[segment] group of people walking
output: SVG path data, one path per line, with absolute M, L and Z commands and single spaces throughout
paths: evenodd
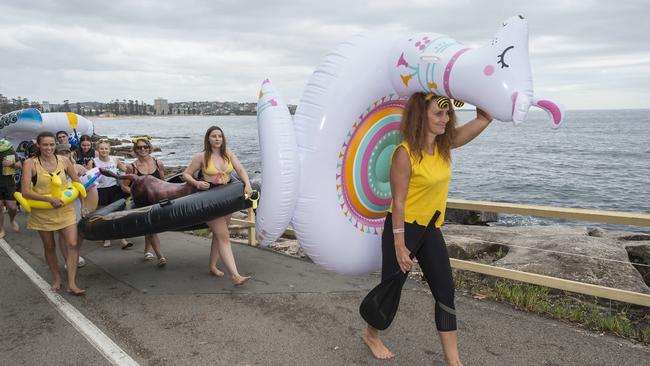
M 152 156 L 153 146 L 148 136 L 133 138 L 133 152 L 136 158 L 132 163 L 126 164 L 118 158 L 110 155 L 110 140 L 100 139 L 93 145 L 90 136 L 81 136 L 78 149 L 71 151 L 67 132 L 61 130 L 55 134 L 48 132 L 40 133 L 36 138 L 34 156 L 21 161 L 7 158 L 12 151 L 0 155 L 4 166 L 23 170 L 19 188 L 25 199 L 49 202 L 53 209 L 32 208 L 27 221 L 27 228 L 37 230 L 44 247 L 45 259 L 52 275 L 52 290 L 59 290 L 63 285 L 58 265 L 55 234 L 57 232 L 67 274 L 67 292 L 74 295 L 82 295 L 86 292 L 77 285 L 77 268 L 85 265 L 85 260 L 78 254 L 83 239 L 78 233 L 77 224 L 80 219 L 91 211 L 126 197 L 130 194 L 129 186 L 113 178 L 102 176 L 97 179 L 96 184 L 88 187 L 86 199 L 81 197 L 72 204 L 64 205 L 61 199 L 51 196 L 51 178 L 56 175 L 63 182 L 78 182 L 86 171 L 96 167 L 117 173 L 121 172 L 139 175 L 148 175 L 164 180 L 165 176 L 163 161 Z M 184 181 L 200 190 L 206 190 L 230 182 L 232 171 L 236 172 L 244 184 L 245 193 L 250 194 L 252 190 L 247 174 L 237 157 L 227 146 L 223 129 L 212 125 L 205 134 L 203 151 L 195 155 L 183 174 Z M 251 277 L 241 275 L 238 271 L 231 247 L 228 225 L 230 215 L 205 222 L 213 235 L 209 263 L 209 273 L 221 277 L 226 274 L 216 266 L 222 260 L 234 286 L 244 285 Z M 3 175 L 0 179 L 0 200 L 7 209 L 13 230 L 18 231 L 19 227 L 15 219 L 17 209 L 13 194 L 17 188 L 3 181 L 12 177 Z M 159 267 L 166 266 L 167 260 L 162 253 L 158 234 L 145 235 L 144 260 L 150 260 L 157 257 Z M 121 239 L 121 248 L 126 249 L 134 245 L 125 239 Z M 4 226 L 0 226 L 0 238 L 4 236 Z M 102 246 L 110 248 L 110 241 L 105 241 Z
M 451 150 L 465 145 L 481 133 L 493 119 L 478 108 L 476 118 L 458 127 L 453 106 L 447 97 L 416 92 L 406 103 L 401 122 L 402 141 L 393 154 L 390 172 L 390 182 L 393 201 L 387 216 L 382 236 L 382 280 L 398 271 L 409 272 L 415 263 L 419 264 L 435 300 L 435 322 L 448 365 L 461 365 L 457 344 L 457 326 L 452 273 L 445 243 L 440 228 L 443 222 L 451 173 Z M 137 158 L 130 166 L 109 155 L 111 145 L 105 140 L 97 141 L 94 152 L 89 138 L 82 137 L 79 149 L 72 160 L 59 157 L 55 154 L 56 143 L 54 134 L 42 133 L 37 137 L 38 155 L 24 161 L 21 186 L 24 197 L 50 202 L 55 208 L 50 210 L 32 210 L 27 226 L 38 231 L 44 246 L 46 259 L 53 276 L 52 289 L 60 289 L 61 281 L 55 255 L 54 232 L 59 232 L 67 247 L 68 292 L 76 295 L 85 292 L 75 283 L 79 247 L 75 211 L 72 206 L 62 206 L 60 200 L 43 195 L 50 191 L 49 180 L 41 178 L 46 175 L 58 174 L 64 181 L 66 175 L 73 181 L 78 181 L 79 170 L 75 170 L 75 164 L 87 169 L 96 166 L 115 171 L 120 170 L 140 175 L 151 175 L 160 179 L 165 179 L 163 162 L 151 156 L 152 146 L 148 137 L 133 139 L 133 150 Z M 195 155 L 183 173 L 183 179 L 201 191 L 229 182 L 231 173 L 235 170 L 244 184 L 246 193 L 251 193 L 252 189 L 246 172 L 234 153 L 228 148 L 223 130 L 213 125 L 205 132 L 203 151 Z M 206 222 L 212 233 L 209 272 L 219 277 L 225 274 L 216 266 L 221 259 L 235 286 L 243 284 L 250 279 L 238 272 L 231 247 L 228 230 L 228 217 L 221 217 Z M 129 193 L 128 187 L 121 186 L 113 179 L 104 176 L 99 183 L 97 205 L 104 206 Z M 372 354 L 378 359 L 389 359 L 395 356 L 381 340 L 377 329 L 368 324 L 362 338 Z M 158 235 L 145 235 L 145 260 L 151 247 L 162 267 L 166 262 Z M 413 259 L 411 251 L 416 243 L 405 242 L 405 234 L 410 231 L 421 232 L 424 243 Z M 7 205 L 7 196 L 0 181 L 0 197 L 7 207 L 14 230 L 18 230 L 15 220 L 15 206 Z M 81 201 L 80 215 L 84 215 L 91 207 L 89 198 Z M 436 211 L 443 213 L 432 225 L 427 225 Z M 3 166 L 10 165 L 3 159 Z M 131 244 L 124 241 L 122 247 Z

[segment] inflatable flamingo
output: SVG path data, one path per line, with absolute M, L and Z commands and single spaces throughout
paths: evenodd
M 258 119 L 262 157 L 264 191 L 261 199 L 257 225 L 258 239 L 264 245 L 274 241 L 291 221 L 300 244 L 314 262 L 330 270 L 348 274 L 359 274 L 379 269 L 381 262 L 380 237 L 386 210 L 391 203 L 389 176 L 390 162 L 393 151 L 399 142 L 399 122 L 405 101 L 415 92 L 433 93 L 454 99 L 457 107 L 464 101 L 481 108 L 498 120 L 522 123 L 532 105 L 547 111 L 554 129 L 560 125 L 564 116 L 563 109 L 557 102 L 534 96 L 528 49 L 527 22 L 519 15 L 506 20 L 491 41 L 481 48 L 471 49 L 442 34 L 424 33 L 405 35 L 383 34 L 362 34 L 344 43 L 318 66 L 308 83 L 293 120 L 268 79 L 263 83 L 258 104 Z M 292 177 L 299 177 L 298 184 L 290 184 Z M 281 158 L 284 162 L 281 169 L 277 163 Z

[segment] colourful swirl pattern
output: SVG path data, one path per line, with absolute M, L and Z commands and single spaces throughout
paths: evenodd
M 352 126 L 340 151 L 336 170 L 337 190 L 340 208 L 351 224 L 360 231 L 370 234 L 380 235 L 385 216 L 391 202 L 390 181 L 390 164 L 393 152 L 400 142 L 399 128 L 402 112 L 407 99 L 392 94 L 376 101 L 366 110 Z

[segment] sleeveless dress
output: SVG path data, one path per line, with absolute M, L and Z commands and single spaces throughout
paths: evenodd
M 75 225 L 77 221 L 74 205 L 68 204 L 58 208 L 48 209 L 41 209 L 33 208 L 28 218 L 27 228 L 40 231 L 56 231 L 62 229 L 71 225 Z M 65 170 L 65 165 L 64 160 L 57 157 L 57 166 L 55 172 L 47 172 L 42 166 L 38 158 L 33 158 L 36 173 L 35 182 L 32 188 L 33 191 L 40 194 L 50 194 L 51 190 L 51 182 L 48 174 L 57 174 L 62 182 L 67 182 Z

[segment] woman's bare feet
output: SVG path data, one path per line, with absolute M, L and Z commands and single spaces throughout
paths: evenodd
M 236 286 L 240 286 L 244 284 L 252 277 L 248 276 L 245 276 L 238 275 L 234 276 L 231 276 L 231 279 L 235 287 Z
M 20 228 L 20 227 L 16 221 L 14 220 L 15 221 L 11 221 L 11 226 L 14 232 L 19 232 Z
M 85 295 L 85 290 L 83 290 L 77 287 L 69 287 L 67 290 L 68 293 L 75 296 L 80 296 Z
M 54 291 L 59 291 L 61 288 L 61 280 L 60 278 L 58 279 L 54 279 L 53 283 L 52 284 L 51 289 Z
M 210 272 L 214 275 L 218 277 L 222 277 L 224 276 L 224 272 L 220 270 L 216 267 L 212 268 L 210 268 Z
M 367 332 L 363 334 L 362 338 L 364 342 L 368 347 L 371 352 L 375 358 L 383 360 L 393 359 L 396 355 L 390 351 L 383 343 L 379 337 L 371 336 Z

